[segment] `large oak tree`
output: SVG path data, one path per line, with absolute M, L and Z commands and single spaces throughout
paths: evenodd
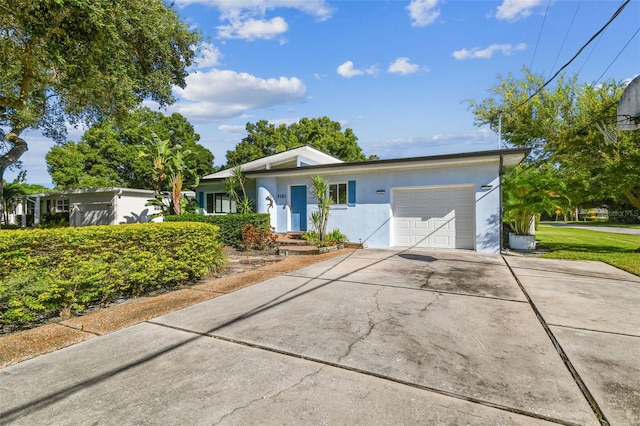
M 168 141 L 167 149 L 172 149 L 178 145 L 191 153 L 185 160 L 185 168 L 191 172 L 186 174 L 185 188 L 191 187 L 195 183 L 192 175 L 201 177 L 213 172 L 214 156 L 210 151 L 198 143 L 200 137 L 185 117 L 177 113 L 167 116 L 147 108 L 139 108 L 120 121 L 106 120 L 88 129 L 79 142 L 66 142 L 51 148 L 46 157 L 49 172 L 57 189 L 89 188 L 114 186 L 144 189 L 168 189 L 154 187 L 153 169 L 149 158 L 141 157 L 140 152 L 147 146 L 153 145 L 153 137 Z
M 201 36 L 180 20 L 176 12 L 162 0 L 15 0 L 0 3 L 0 149 L 0 198 L 2 198 L 2 177 L 5 170 L 17 162 L 29 146 L 21 136 L 26 129 L 36 129 L 58 141 L 63 141 L 67 123 L 93 123 L 108 117 L 121 117 L 145 99 L 151 99 L 163 105 L 173 102 L 172 89 L 174 85 L 184 87 L 188 68 L 192 63 Z
M 235 149 L 226 153 L 227 167 L 231 167 L 297 147 L 308 145 L 345 161 L 362 161 L 367 159 L 357 143 L 357 138 L 350 127 L 342 131 L 340 123 L 331 120 L 327 117 L 319 118 L 304 118 L 288 126 L 282 124 L 278 126 L 271 124 L 266 120 L 262 120 L 255 123 L 247 123 L 246 128 L 248 135 L 237 145 Z

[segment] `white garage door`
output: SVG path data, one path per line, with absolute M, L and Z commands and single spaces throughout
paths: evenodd
M 454 188 L 400 189 L 393 190 L 393 204 L 394 230 L 395 246 L 402 247 L 475 249 L 475 198 L 473 188 L 469 187 L 452 187 Z

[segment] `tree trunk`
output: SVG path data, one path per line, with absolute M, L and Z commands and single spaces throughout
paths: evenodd
M 627 198 L 636 209 L 640 210 L 640 195 L 637 191 L 629 190 L 624 192 L 625 197 Z
M 19 137 L 21 130 L 14 129 L 7 134 L 5 139 L 11 147 L 8 152 L 1 156 L 0 157 L 0 219 L 4 217 L 4 183 L 3 176 L 6 169 L 10 166 L 16 163 L 19 159 L 28 149 L 27 143 L 23 139 Z

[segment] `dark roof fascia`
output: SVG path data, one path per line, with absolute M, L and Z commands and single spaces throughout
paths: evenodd
M 411 157 L 391 159 L 360 161 L 356 161 L 332 164 L 311 165 L 309 166 L 288 168 L 250 171 L 245 172 L 245 176 L 258 175 L 263 175 L 285 173 L 296 171 L 308 171 L 328 169 L 338 169 L 352 167 L 356 166 L 360 167 L 365 166 L 369 167 L 411 163 L 432 162 L 450 160 L 473 159 L 487 157 L 496 157 L 497 160 L 505 155 L 523 155 L 523 160 L 530 152 L 531 148 L 510 148 L 506 149 L 483 151 L 447 154 L 431 156 Z M 201 182 L 213 182 L 225 180 L 223 178 L 218 178 L 214 179 L 201 179 Z

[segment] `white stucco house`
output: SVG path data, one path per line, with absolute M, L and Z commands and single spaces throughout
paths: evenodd
M 413 247 L 443 249 L 466 249 L 497 254 L 501 249 L 501 181 L 504 170 L 515 167 L 527 156 L 529 149 L 510 149 L 432 156 L 358 162 L 344 162 L 308 146 L 304 146 L 240 165 L 247 176 L 247 195 L 253 200 L 256 212 L 270 214 L 272 227 L 279 233 L 308 230 L 310 213 L 316 208 L 316 201 L 310 190 L 311 176 L 321 175 L 327 180 L 333 202 L 329 216 L 328 231 L 338 227 L 353 242 L 365 243 L 369 248 Z M 235 205 L 224 189 L 224 180 L 233 171 L 228 169 L 202 177 L 197 190 L 197 200 L 207 214 L 225 214 L 235 212 Z
M 126 188 L 98 188 L 96 189 L 81 189 L 23 196 L 16 210 L 16 215 L 22 227 L 35 226 L 43 222 L 48 214 L 55 213 L 61 213 L 68 215 L 69 226 L 110 225 L 125 223 L 140 223 L 149 221 L 152 214 L 156 213 L 153 207 L 144 206 L 148 200 L 154 198 L 154 191 Z

